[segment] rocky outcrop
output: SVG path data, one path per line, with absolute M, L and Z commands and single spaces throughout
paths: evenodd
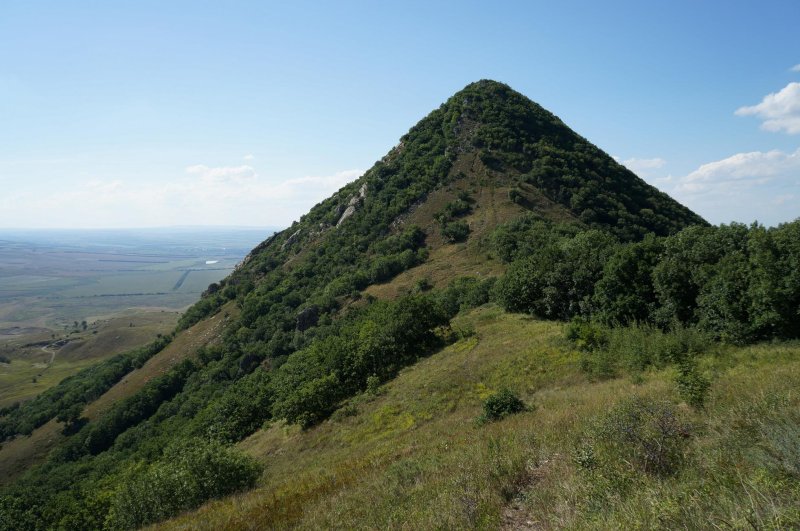
M 258 254 L 267 248 L 277 238 L 278 234 L 276 231 L 275 233 L 257 246 L 252 250 L 246 256 L 240 263 L 235 266 L 234 271 L 238 270 L 252 259 L 252 257 Z
M 297 231 L 290 235 L 282 245 L 281 248 L 282 251 L 286 249 L 289 246 L 296 242 L 300 235 L 302 231 L 302 229 L 298 229 Z
M 353 195 L 348 202 L 347 206 L 341 215 L 336 225 L 337 227 L 343 223 L 347 219 L 353 215 L 366 197 L 367 195 L 367 185 L 365 182 L 360 188 L 357 194 Z

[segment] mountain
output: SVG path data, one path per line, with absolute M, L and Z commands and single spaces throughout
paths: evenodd
M 386 279 L 416 263 L 406 257 L 405 263 L 381 242 L 402 232 L 402 227 L 414 224 L 422 228 L 428 248 L 435 248 L 442 240 L 434 218 L 460 194 L 476 194 L 474 211 L 489 210 L 492 218 L 480 219 L 480 226 L 470 228 L 485 232 L 527 210 L 544 219 L 559 221 L 571 220 L 592 227 L 610 231 L 625 241 L 638 239 L 651 232 L 663 236 L 695 224 L 706 224 L 699 216 L 651 186 L 564 125 L 557 117 L 502 83 L 484 80 L 468 85 L 412 128 L 389 153 L 358 179 L 318 205 L 289 228 L 265 241 L 251 252 L 237 272 L 222 284 L 222 293 L 212 287 L 210 295 L 185 316 L 184 324 L 192 323 L 225 301 L 248 290 L 262 275 L 274 271 L 279 263 L 294 269 L 315 270 L 315 285 L 329 285 L 326 290 L 336 297 Z M 354 274 L 351 270 L 381 258 L 365 275 Z
M 708 348 L 704 333 L 744 340 L 779 337 L 794 326 L 793 307 L 800 291 L 788 274 L 795 265 L 793 226 L 772 233 L 760 228 L 717 228 L 642 180 L 563 124 L 557 117 L 502 83 L 485 80 L 468 85 L 412 128 L 391 151 L 362 176 L 256 247 L 227 279 L 212 285 L 182 318 L 175 333 L 143 349 L 116 357 L 70 379 L 30 403 L 2 412 L 0 462 L 16 475 L 0 495 L 0 528 L 133 528 L 164 520 L 215 498 L 259 486 L 257 490 L 173 523 L 179 527 L 401 527 L 406 520 L 423 527 L 496 527 L 502 519 L 516 519 L 509 503 L 539 478 L 554 480 L 549 469 L 574 471 L 570 460 L 537 439 L 539 428 L 564 445 L 558 426 L 576 429 L 584 415 L 596 415 L 630 385 L 621 378 L 611 380 L 620 358 L 655 374 L 645 388 L 662 395 L 671 377 L 666 365 L 685 361 L 681 382 L 695 405 L 704 395 L 704 378 L 685 357 Z M 633 406 L 628 416 L 636 422 L 656 417 L 668 423 L 670 441 L 682 453 L 690 429 L 673 419 L 673 409 Z M 774 274 L 747 273 L 754 290 L 733 290 L 728 281 L 755 264 Z M 597 318 L 606 325 L 536 321 L 511 311 L 552 319 Z M 616 323 L 650 323 L 634 329 L 638 343 L 621 339 Z M 348 492 L 343 504 L 361 519 L 336 515 L 336 495 Z M 640 480 L 614 469 L 613 488 Z M 528 403 L 537 400 L 542 416 L 502 388 L 515 388 Z M 381 503 L 370 520 L 370 492 L 381 492 Z M 664 468 L 677 467 L 674 454 L 659 457 Z M 746 386 L 739 373 L 727 375 L 733 385 Z M 600 507 L 609 502 L 596 493 L 588 499 Z M 472 422 L 483 401 L 487 404 L 481 422 Z M 311 504 L 322 514 L 317 521 L 304 504 Z M 490 420 L 521 412 L 503 424 Z M 653 426 L 634 426 L 646 437 Z M 603 490 L 601 482 L 579 488 Z M 670 332 L 673 321 L 688 328 Z M 645 458 L 644 479 L 652 475 Z M 396 513 L 390 499 L 402 500 Z

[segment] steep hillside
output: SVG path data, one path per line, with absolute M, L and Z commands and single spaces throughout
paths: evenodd
M 32 425 L 52 430 L 62 421 L 63 438 L 40 466 L 33 467 L 0 495 L 0 528 L 130 528 L 162 520 L 179 511 L 255 484 L 262 466 L 230 446 L 258 432 L 266 422 L 296 424 L 308 430 L 325 421 L 351 399 L 392 379 L 404 368 L 471 333 L 449 322 L 461 310 L 488 302 L 496 278 L 523 249 L 538 244 L 540 235 L 564 253 L 599 241 L 603 252 L 651 234 L 665 237 L 704 220 L 650 186 L 564 125 L 558 118 L 503 84 L 482 80 L 463 89 L 412 128 L 391 151 L 360 178 L 316 206 L 291 227 L 259 244 L 228 279 L 211 285 L 200 301 L 183 315 L 173 342 L 118 360 L 114 366 L 81 375 L 36 402 L 0 419 L 3 436 L 17 446 Z M 194 330 L 207 331 L 200 342 L 189 339 Z M 120 368 L 141 367 L 125 377 Z M 577 244 L 556 239 L 576 236 Z
M 178 334 L 168 345 L 138 367 L 121 377 L 117 383 L 109 386 L 101 395 L 87 404 L 77 402 L 81 411 L 79 417 L 87 419 L 95 419 L 99 417 L 115 403 L 136 393 L 150 380 L 166 372 L 185 358 L 196 355 L 198 350 L 218 340 L 226 320 L 225 309 L 220 313 L 211 317 Z M 0 485 L 9 483 L 28 468 L 43 461 L 51 450 L 64 440 L 63 423 L 51 419 L 44 424 L 33 429 L 29 436 L 15 438 L 0 447 Z M 233 313 L 237 312 L 231 303 L 229 310 Z
M 485 306 L 458 317 L 457 326 L 474 328 L 475 334 L 402 371 L 397 378 L 378 389 L 353 397 L 329 420 L 310 431 L 276 422 L 238 444 L 242 450 L 264 463 L 265 473 L 257 489 L 216 502 L 157 526 L 163 529 L 570 529 L 689 529 L 725 527 L 793 528 L 800 523 L 800 489 L 795 461 L 799 398 L 794 389 L 800 373 L 800 344 L 713 348 L 699 359 L 704 370 L 715 377 L 705 410 L 691 410 L 679 397 L 671 368 L 597 381 L 589 379 L 581 367 L 582 354 L 563 339 L 563 324 L 533 320 Z M 638 434 L 620 442 L 620 468 L 613 467 L 609 450 L 593 439 L 599 423 L 613 435 L 637 428 L 638 403 L 664 414 L 657 425 L 664 433 Z M 638 444 L 678 444 L 683 452 L 674 464 L 675 470 L 663 475 L 643 469 L 625 452 Z M 514 389 L 527 405 L 529 410 L 488 425 L 477 422 L 484 400 L 503 387 Z

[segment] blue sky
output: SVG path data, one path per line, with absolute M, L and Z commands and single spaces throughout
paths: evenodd
M 468 83 L 485 77 L 503 81 L 561 117 L 571 127 L 645 178 L 715 223 L 735 221 L 775 224 L 800 215 L 800 2 L 677 1 L 629 2 L 254 2 L 103 2 L 2 0 L 0 12 L 0 227 L 130 227 L 207 224 L 264 226 L 287 224 L 381 158 L 414 123 Z

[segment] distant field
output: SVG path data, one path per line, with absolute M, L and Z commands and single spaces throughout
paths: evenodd
M 0 355 L 11 363 L 0 363 L 0 407 L 32 397 L 81 369 L 109 356 L 150 342 L 160 333 L 167 333 L 173 329 L 182 310 L 196 301 L 209 284 L 227 276 L 252 248 L 272 234 L 274 229 L 209 229 L 85 231 L 0 231 Z
M 31 326 L 61 330 L 72 323 L 135 307 L 181 309 L 194 302 L 208 285 L 225 277 L 252 248 L 272 234 L 273 229 L 215 229 L 83 231 L 0 231 L 0 341 L 5 331 Z

